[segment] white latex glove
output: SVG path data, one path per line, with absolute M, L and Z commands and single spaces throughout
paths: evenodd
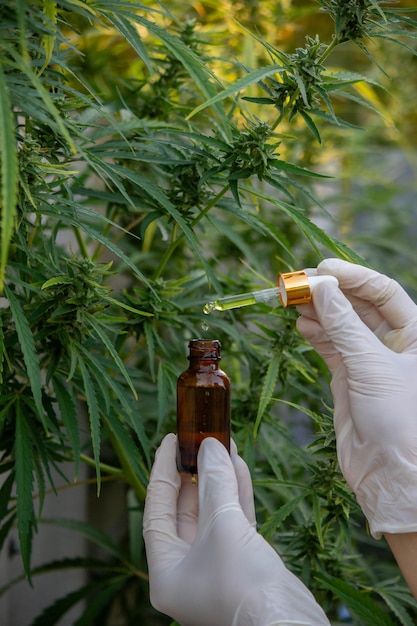
M 372 270 L 336 259 L 327 259 L 318 266 L 317 273 L 334 275 L 339 280 L 339 288 L 330 283 L 318 285 L 314 292 L 312 303 L 298 307 L 301 316 L 297 322 L 298 329 L 325 360 L 332 374 L 331 388 L 334 402 L 334 422 L 339 462 L 343 473 L 369 522 L 372 535 L 378 539 L 382 533 L 401 533 L 417 531 L 417 307 L 397 282 Z
M 171 616 L 183 626 L 329 626 L 329 622 L 309 591 L 284 565 L 277 553 L 256 531 L 252 487 L 248 468 L 233 447 L 230 457 L 223 445 L 213 438 L 204 439 L 200 447 L 198 458 L 198 487 L 191 485 L 191 476 L 178 473 L 176 466 L 176 436 L 171 434 L 164 439 L 157 453 L 149 484 L 144 515 L 144 535 L 148 560 L 151 602 L 156 609 Z

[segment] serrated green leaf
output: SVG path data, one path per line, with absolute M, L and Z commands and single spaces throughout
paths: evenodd
M 343 243 L 335 238 L 329 235 L 315 224 L 299 209 L 273 197 L 262 193 L 257 189 L 246 189 L 252 194 L 276 206 L 284 211 L 298 226 L 304 234 L 312 243 L 315 241 L 321 244 L 327 249 L 332 251 L 341 258 L 348 261 L 366 265 L 365 260 L 353 250 Z
M 117 165 L 112 165 L 113 172 L 119 172 L 121 176 L 126 178 L 135 184 L 160 204 L 175 221 L 181 229 L 183 235 L 202 265 L 205 269 L 213 284 L 217 284 L 217 279 L 215 274 L 203 255 L 197 238 L 193 231 L 174 204 L 168 198 L 161 188 L 136 172 L 124 167 Z
M 44 70 L 49 64 L 51 60 L 54 49 L 56 37 L 57 9 L 57 4 L 55 0 L 43 0 L 43 9 L 45 18 L 47 33 L 43 35 L 42 42 L 45 53 L 45 60 L 43 66 L 38 74 L 42 74 Z
M 35 344 L 29 323 L 23 311 L 17 298 L 6 284 L 4 288 L 9 304 L 23 356 L 31 389 L 35 403 L 37 413 L 43 425 L 46 432 L 48 431 L 47 421 L 42 402 L 42 397 L 41 376 L 39 363 L 37 357 Z
M 117 382 L 115 378 L 109 375 L 92 354 L 81 346 L 78 346 L 79 350 L 83 353 L 85 361 L 89 364 L 91 370 L 95 375 L 97 383 L 100 387 L 102 394 L 108 396 L 108 391 L 112 390 L 115 397 L 120 401 L 123 417 L 136 435 L 144 453 L 148 467 L 150 466 L 150 444 L 142 421 L 140 416 L 139 409 L 130 394 L 125 393 L 124 388 Z M 148 481 L 141 464 L 138 471 L 146 483 Z
M 75 557 L 73 558 L 66 558 L 54 560 L 32 568 L 31 572 L 33 577 L 47 573 L 62 572 L 67 570 L 78 569 L 86 571 L 91 571 L 100 572 L 100 574 L 109 574 L 115 570 L 114 563 L 91 558 Z M 21 575 L 10 580 L 7 584 L 0 588 L 0 597 L 17 584 L 25 580 L 25 576 Z M 147 578 L 145 574 L 143 574 L 143 578 Z
M 145 321 L 144 326 L 143 324 L 145 339 L 146 337 L 146 343 L 148 351 L 148 359 L 149 367 L 152 379 L 155 380 L 155 344 L 153 330 L 152 325 L 148 322 Z
M 18 56 L 12 49 L 11 51 L 19 67 L 22 72 L 32 84 L 51 118 L 55 123 L 57 129 L 67 143 L 73 154 L 77 154 L 77 149 L 62 116 L 56 107 L 50 94 L 41 79 L 33 70 L 28 59 Z
M 60 415 L 66 431 L 73 455 L 74 461 L 74 467 L 75 480 L 78 475 L 79 464 L 81 449 L 79 424 L 78 423 L 78 415 L 73 396 L 69 391 L 66 384 L 64 382 L 57 374 L 53 378 L 53 384 Z
M 402 626 L 415 626 L 415 620 L 412 618 L 410 616 L 406 610 L 403 603 L 403 598 L 401 601 L 397 601 L 390 593 L 385 593 L 382 591 L 378 590 L 378 593 L 397 618 Z
M 155 36 L 160 39 L 163 43 L 185 68 L 203 94 L 209 97 L 213 96 L 215 92 L 214 84 L 219 83 L 219 78 L 197 54 L 178 37 L 173 35 L 166 29 L 140 16 L 135 15 L 136 19 Z M 224 115 L 220 115 L 220 119 L 224 119 Z
M 130 426 L 133 432 L 135 433 L 142 448 L 148 466 L 149 468 L 151 464 L 150 451 L 151 446 L 147 435 L 145 430 L 145 426 L 141 417 L 139 408 L 136 403 L 131 407 L 131 410 L 129 412 L 124 414 L 124 417 Z
M 115 305 L 116 306 L 129 311 L 137 315 L 145 316 L 148 317 L 152 317 L 154 313 L 152 313 L 138 309 L 128 305 L 125 303 L 114 298 L 110 296 L 105 296 L 104 299 L 105 300 L 110 303 Z
M 272 159 L 270 162 L 273 166 L 278 168 L 278 169 L 298 175 L 305 176 L 321 178 L 331 178 L 330 176 L 324 175 L 313 171 L 306 168 L 301 167 L 285 161 L 277 159 Z
M 130 45 L 135 51 L 145 64 L 151 79 L 154 75 L 153 66 L 148 54 L 146 46 L 144 44 L 136 27 L 134 27 L 130 21 L 120 14 L 107 12 L 107 18 L 113 25 L 123 36 Z
M 95 319 L 93 315 L 87 314 L 86 315 L 90 325 L 93 329 L 108 351 L 115 364 L 125 379 L 135 399 L 137 399 L 137 393 L 135 388 L 123 362 L 113 344 L 106 333 L 102 324 Z
M 220 82 L 218 77 L 190 46 L 188 46 L 178 37 L 159 25 L 130 10 L 124 12 L 131 22 L 140 24 L 144 28 L 163 43 L 163 44 L 170 52 L 183 66 L 196 85 L 205 96 L 209 98 L 215 95 L 215 85 Z M 97 9 L 110 19 L 111 3 L 102 3 L 101 6 L 97 4 Z M 219 109 L 219 117 L 222 124 L 227 119 L 222 109 Z M 113 10 L 120 7 L 119 3 L 114 5 Z M 225 132 L 228 132 L 228 123 L 225 127 Z M 127 4 L 126 9 L 132 8 Z
M 321 511 L 320 502 L 318 497 L 313 490 L 311 493 L 313 508 L 313 518 L 316 532 L 319 543 L 322 548 L 324 548 L 324 542 L 323 529 L 322 520 L 323 522 Z
M 251 85 L 260 81 L 264 78 L 273 74 L 285 72 L 285 68 L 277 64 L 273 64 L 262 68 L 259 68 L 248 73 L 242 77 L 214 96 L 194 109 L 188 114 L 187 119 L 189 119 L 202 110 L 217 103 L 226 98 L 233 95 L 239 91 L 246 88 Z
M 88 607 L 93 601 L 95 607 L 99 604 L 100 611 L 102 607 L 100 603 L 101 598 L 107 602 L 109 601 L 109 597 L 113 596 L 127 581 L 129 577 L 125 576 L 119 576 L 115 579 L 117 582 L 108 577 L 103 578 L 99 578 L 93 582 L 87 584 L 57 600 L 47 608 L 31 622 L 31 626 L 53 626 L 58 623 L 65 614 L 82 600 L 88 598 Z M 74 624 L 74 626 L 84 626 L 91 625 L 93 621 L 84 622 L 83 617 L 88 614 L 86 609 L 83 614 Z M 88 616 L 89 621 L 91 616 Z
M 139 269 L 124 252 L 107 237 L 98 231 L 94 228 L 88 225 L 84 222 L 85 223 L 79 224 L 80 228 L 90 236 L 93 241 L 95 240 L 101 243 L 123 261 L 126 265 L 132 269 L 135 275 L 139 276 L 140 279 L 152 290 L 148 280 L 145 276 Z
M 18 167 L 17 150 L 15 132 L 15 123 L 9 95 L 9 91 L 3 71 L 0 66 L 0 161 L 1 183 L 0 204 L 1 211 L 0 266 L 0 291 L 2 290 L 10 243 L 13 234 L 14 222 L 17 206 L 18 178 Z
M 42 284 L 41 289 L 44 290 L 57 285 L 65 285 L 73 283 L 73 279 L 68 276 L 62 275 L 60 276 L 55 276 L 49 279 Z
M 273 394 L 278 377 L 281 360 L 281 354 L 274 354 L 269 362 L 262 389 L 259 402 L 257 414 L 253 430 L 254 436 L 255 438 L 257 436 L 258 430 L 263 416 Z
M 307 126 L 319 144 L 321 144 L 321 137 L 320 132 L 317 126 L 314 122 L 310 115 L 309 115 L 303 110 L 298 111 L 303 118 Z
M 100 494 L 101 482 L 100 457 L 101 435 L 101 427 L 99 409 L 96 393 L 89 371 L 81 355 L 78 353 L 78 366 L 80 370 L 83 382 L 84 390 L 88 411 L 92 446 L 96 472 L 97 482 L 97 493 Z
M 110 434 L 114 448 L 125 473 L 126 480 L 129 482 L 139 498 L 143 499 L 146 491 L 146 486 L 148 482 L 148 478 L 140 461 L 140 456 L 131 435 L 124 424 L 116 414 L 111 413 L 103 419 Z
M 316 577 L 325 588 L 330 590 L 341 600 L 342 600 L 349 610 L 366 624 L 372 624 L 372 626 L 395 626 L 394 622 L 390 618 L 371 597 L 360 590 L 352 587 L 348 583 L 336 578 L 330 578 L 322 574 L 316 574 Z
M 104 613 L 107 606 L 111 603 L 113 599 L 128 582 L 131 577 L 130 573 L 110 577 L 106 580 L 100 580 L 100 585 L 96 584 L 96 588 L 82 614 L 75 623 L 74 626 L 91 626 L 91 624 L 96 623 L 98 618 Z
M 271 538 L 276 529 L 278 529 L 287 518 L 294 510 L 303 499 L 305 499 L 305 493 L 301 493 L 287 502 L 271 515 L 270 515 L 266 521 L 262 526 L 260 532 L 267 540 Z
M 35 517 L 33 505 L 34 461 L 33 450 L 29 427 L 27 423 L 21 407 L 20 401 L 16 401 L 16 410 L 15 446 L 14 450 L 16 478 L 17 500 L 17 526 L 23 565 L 28 581 L 31 578 L 30 569 L 33 531 L 35 527 Z

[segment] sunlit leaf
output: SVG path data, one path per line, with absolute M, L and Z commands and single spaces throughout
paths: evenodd
M 205 108 L 212 106 L 218 102 L 230 96 L 231 96 L 253 84 L 258 82 L 264 78 L 273 74 L 279 73 L 285 71 L 282 66 L 274 64 L 275 65 L 266 66 L 252 71 L 235 81 L 228 87 L 214 96 L 204 103 L 198 106 L 188 115 L 187 119 L 189 119 Z

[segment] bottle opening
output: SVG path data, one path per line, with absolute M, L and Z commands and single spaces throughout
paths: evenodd
M 194 339 L 189 342 L 189 358 L 203 359 L 220 359 L 220 351 L 221 345 L 219 340 L 215 339 Z

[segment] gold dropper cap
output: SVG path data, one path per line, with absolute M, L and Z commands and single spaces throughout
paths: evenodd
M 311 290 L 308 277 L 305 271 L 299 270 L 300 271 L 288 272 L 279 274 L 277 282 L 278 284 L 278 293 L 281 304 L 284 307 L 308 303 L 311 299 Z

